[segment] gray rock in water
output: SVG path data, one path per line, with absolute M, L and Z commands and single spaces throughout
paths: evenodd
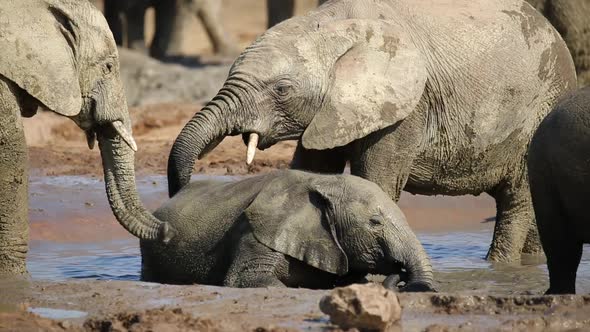
M 356 328 L 362 331 L 372 330 L 373 331 L 390 331 L 401 318 L 401 308 L 399 302 L 395 293 L 378 284 L 358 284 L 340 288 L 336 288 L 328 295 L 322 298 L 320 302 L 320 310 L 330 316 L 330 321 L 344 329 Z
M 128 106 L 138 106 L 150 104 L 175 102 L 182 103 L 189 103 L 206 101 L 212 98 L 218 91 L 226 80 L 230 65 L 214 65 L 192 68 L 174 64 L 166 64 L 142 54 L 127 49 L 119 48 L 121 67 L 121 76 L 126 92 Z

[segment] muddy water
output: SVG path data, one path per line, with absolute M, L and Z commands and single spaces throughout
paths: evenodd
M 141 260 L 138 247 L 138 241 L 119 226 L 111 215 L 104 192 L 104 183 L 99 178 L 73 177 L 32 177 L 30 192 L 31 241 L 28 268 L 33 279 L 54 281 L 72 278 L 110 280 L 139 280 Z M 484 260 L 492 236 L 493 224 L 489 217 L 493 212 L 493 201 L 487 197 L 426 197 L 406 195 L 401 199 L 400 204 L 431 258 L 434 267 L 438 290 L 446 292 L 490 293 L 497 295 L 542 293 L 547 288 L 547 273 L 545 263 L 532 261 L 525 264 L 492 264 Z M 143 200 L 149 208 L 153 209 L 167 199 L 165 177 L 155 176 L 140 179 L 137 184 Z M 578 274 L 578 293 L 590 293 L 590 247 L 586 246 Z M 224 180 L 232 179 L 227 177 L 218 177 Z

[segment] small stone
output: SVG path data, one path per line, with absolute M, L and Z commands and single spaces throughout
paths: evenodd
M 384 331 L 389 329 L 393 325 L 401 319 L 401 308 L 399 302 L 395 293 L 378 284 L 356 284 L 349 286 L 335 289 L 328 295 L 322 298 L 320 302 L 320 310 L 329 316 L 332 323 L 337 325 L 343 329 L 357 328 L 360 330 L 371 330 Z

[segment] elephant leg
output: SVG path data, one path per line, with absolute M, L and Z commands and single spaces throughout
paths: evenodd
M 277 266 L 287 261 L 283 254 L 275 251 L 263 245 L 254 238 L 253 234 L 249 232 L 240 239 L 238 244 L 234 253 L 234 258 L 224 281 L 224 286 L 244 288 L 279 287 L 286 287 L 278 278 L 276 271 Z
M 208 0 L 203 2 L 196 12 L 205 29 L 212 44 L 214 53 L 217 53 L 225 55 L 239 54 L 239 51 L 233 46 L 228 41 L 223 30 L 222 21 L 219 12 L 219 8 L 215 8 L 220 4 L 218 1 L 216 6 L 213 1 Z
M 184 4 L 179 0 L 174 1 L 156 1 L 154 6 L 155 12 L 155 29 L 154 36 L 150 45 L 150 55 L 155 58 L 162 60 L 174 56 L 179 55 L 182 43 L 182 33 L 188 24 L 189 15 L 182 10 Z
M 121 20 L 119 8 L 117 4 L 118 0 L 104 0 L 104 14 L 110 29 L 112 31 L 116 44 L 123 47 L 123 26 Z
M 293 169 L 312 171 L 317 173 L 340 174 L 344 171 L 348 157 L 346 147 L 337 148 L 328 150 L 308 150 L 303 147 L 301 141 L 299 141 L 290 166 Z
M 287 19 L 291 18 L 294 14 L 294 10 L 295 0 L 267 0 L 267 28 L 270 28 L 279 23 Z
M 527 175 L 522 175 L 519 179 L 509 180 L 488 193 L 495 198 L 497 211 L 495 228 L 492 243 L 487 255 L 487 259 L 499 262 L 511 262 L 520 260 L 521 253 L 534 254 L 541 254 L 540 243 L 537 238 L 535 228 L 535 220 L 528 180 Z
M 535 177 L 531 181 L 531 189 L 537 226 L 544 251 L 547 258 L 547 265 L 549 273 L 550 282 L 550 286 L 546 293 L 549 294 L 571 294 L 575 293 L 576 272 L 582 255 L 583 245 L 581 241 L 577 240 L 575 236 L 576 231 L 569 229 L 568 224 L 575 224 L 572 219 L 565 211 L 563 207 L 563 201 L 555 187 L 551 186 L 546 182 L 555 175 L 536 174 L 532 173 Z M 533 172 L 539 172 L 538 169 Z
M 147 54 L 147 50 L 144 31 L 145 27 L 145 14 L 147 10 L 147 6 L 145 5 L 145 1 L 139 1 L 141 2 L 136 4 L 127 10 L 126 14 L 127 36 L 127 44 L 129 48 L 145 54 Z
M 20 105 L 16 97 L 20 92 L 18 88 L 10 83 L 0 76 L 0 275 L 17 275 L 26 273 L 26 257 L 28 249 L 28 199 L 27 148 L 21 118 L 19 114 Z
M 355 157 L 351 157 L 351 173 L 378 184 L 396 203 L 399 199 L 402 191 L 406 185 L 414 162 L 421 150 L 422 135 L 423 127 L 415 122 L 421 118 L 405 119 L 401 124 L 386 128 L 371 134 L 351 148 L 351 154 Z

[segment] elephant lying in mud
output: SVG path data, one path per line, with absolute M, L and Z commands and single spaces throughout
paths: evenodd
M 183 284 L 197 283 L 238 287 L 256 287 L 279 286 L 315 288 L 329 288 L 339 284 L 361 280 L 369 273 L 390 275 L 384 283 L 391 288 L 396 286 L 401 269 L 405 269 L 407 284 L 400 289 L 405 291 L 432 290 L 432 269 L 427 255 L 416 237 L 409 227 L 402 212 L 378 186 L 360 178 L 348 175 L 321 175 L 291 170 L 248 178 L 233 182 L 203 181 L 191 183 L 155 212 L 155 216 L 173 226 L 179 233 L 166 245 L 147 240 L 141 242 L 142 264 L 142 280 Z
M 224 136 L 242 134 L 249 147 L 249 161 L 256 148 L 265 149 L 283 140 L 299 140 L 292 167 L 326 173 L 340 173 L 349 161 L 352 173 L 376 183 L 397 202 L 402 189 L 415 194 L 476 195 L 486 192 L 495 198 L 497 207 L 496 227 L 488 258 L 495 261 L 517 261 L 523 253 L 540 253 L 528 183 L 525 156 L 532 133 L 560 96 L 576 87 L 576 76 L 571 56 L 564 42 L 548 21 L 528 4 L 520 0 L 456 0 L 451 3 L 445 0 L 332 0 L 304 16 L 292 18 L 270 29 L 242 53 L 235 62 L 224 85 L 217 95 L 187 123 L 173 145 L 168 164 L 169 191 L 172 196 L 189 182 L 195 160 L 217 145 Z
M 119 62 L 117 48 L 103 15 L 87 1 L 71 0 L 1 0 L 0 5 L 0 140 L 0 274 L 22 274 L 26 272 L 25 260 L 28 249 L 28 203 L 27 148 L 20 116 L 31 117 L 41 108 L 71 118 L 86 134 L 91 149 L 98 138 L 102 158 L 107 195 L 112 209 L 118 221 L 135 236 L 144 239 L 169 239 L 173 231 L 152 216 L 142 205 L 136 190 L 134 172 L 134 152 L 137 148 L 131 133 L 131 125 L 119 72 Z
M 583 243 L 590 243 L 590 223 L 588 219 L 588 206 L 590 194 L 590 86 L 563 99 L 543 121 L 534 135 L 530 146 L 528 159 L 529 177 L 537 225 L 547 260 L 550 282 L 549 294 L 575 293 L 576 272 L 581 259 Z

